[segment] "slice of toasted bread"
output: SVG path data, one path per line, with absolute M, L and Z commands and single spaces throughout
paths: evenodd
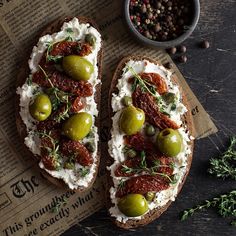
M 24 140 L 27 135 L 26 125 L 24 124 L 20 115 L 20 96 L 16 95 L 15 103 L 16 111 L 16 121 L 17 129 L 21 140 L 23 144 Z M 74 17 L 64 17 L 50 23 L 43 31 L 39 36 L 40 37 L 48 34 L 50 35 L 59 31 L 61 28 L 64 22 L 69 22 Z M 17 78 L 16 83 L 16 87 L 21 87 L 25 82 L 30 73 L 28 62 L 28 58 L 20 69 Z M 97 175 L 100 161 L 100 142 L 98 142 L 97 156 L 95 161 L 96 165 L 96 170 L 90 182 L 89 183 L 88 187 L 80 187 L 75 190 L 81 192 L 85 191 L 92 187 Z M 63 180 L 55 178 L 48 173 L 44 170 L 40 168 L 40 170 L 44 177 L 54 184 L 60 187 L 64 188 L 68 188 L 67 184 Z M 97 55 L 98 77 L 97 79 L 101 80 L 102 61 L 103 51 L 102 44 L 101 48 Z M 100 82 L 96 87 L 96 91 L 94 95 L 98 110 L 100 110 L 101 86 Z M 94 21 L 85 17 L 81 16 L 77 16 L 80 23 L 87 23 L 93 27 L 98 31 L 99 31 L 98 27 Z M 29 155 L 31 155 L 38 163 L 40 160 L 40 156 L 34 155 L 24 144 L 25 151 Z M 98 136 L 100 131 L 99 113 L 95 120 L 95 124 L 98 129 Z
M 169 207 L 172 202 L 170 199 L 166 204 L 160 207 L 155 208 L 147 213 L 140 219 L 128 219 L 125 223 L 117 220 L 116 218 L 113 218 L 115 224 L 119 227 L 126 229 L 134 228 L 148 224 L 159 217 Z M 109 95 L 109 101 L 110 121 L 114 114 L 111 104 L 112 98 L 112 94 L 117 94 L 118 90 L 117 87 L 118 79 L 120 79 L 123 72 L 123 69 L 128 61 L 132 60 L 135 61 L 141 61 L 146 60 L 150 62 L 155 64 L 160 65 L 157 61 L 145 56 L 135 56 L 131 55 L 122 59 L 118 65 L 116 69 L 112 79 L 111 84 Z M 183 124 L 185 123 L 190 135 L 193 136 L 194 130 L 192 118 L 186 98 L 176 79 L 172 75 L 172 79 L 175 84 L 177 84 L 182 95 L 182 103 L 186 106 L 188 110 L 182 117 Z M 182 188 L 187 176 L 189 172 L 192 161 L 192 156 L 194 144 L 192 139 L 189 144 L 191 147 L 191 153 L 188 157 L 187 164 L 187 170 L 184 174 L 182 181 L 178 186 L 178 194 Z M 114 186 L 110 171 L 108 171 L 108 178 L 107 201 L 107 207 L 109 208 L 115 206 L 111 201 L 110 195 L 109 191 L 112 186 Z M 107 165 L 110 166 L 113 164 L 114 160 L 110 155 Z

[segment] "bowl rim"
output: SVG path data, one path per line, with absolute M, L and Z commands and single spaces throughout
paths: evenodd
M 131 20 L 130 19 L 130 13 L 129 9 L 130 1 L 132 0 L 125 0 L 124 7 L 125 19 L 128 26 L 131 31 L 136 38 L 143 43 L 147 44 L 151 46 L 158 47 L 166 48 L 178 45 L 179 44 L 180 44 L 190 36 L 196 27 L 200 16 L 200 0 L 192 0 L 194 4 L 195 4 L 193 17 L 192 22 L 188 30 L 185 31 L 185 32 L 175 39 L 170 40 L 161 42 L 162 41 L 156 41 L 149 39 L 141 34 L 134 26 Z

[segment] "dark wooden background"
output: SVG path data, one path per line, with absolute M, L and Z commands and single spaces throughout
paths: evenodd
M 186 64 L 178 64 L 179 68 L 190 86 L 219 129 L 218 133 L 207 138 L 195 141 L 196 143 L 191 171 L 183 188 L 177 199 L 165 213 L 157 220 L 147 226 L 138 229 L 126 231 L 119 229 L 112 224 L 105 208 L 83 221 L 74 226 L 63 234 L 63 236 L 88 235 L 178 235 L 217 235 L 236 235 L 236 227 L 230 226 L 231 218 L 221 218 L 214 209 L 200 212 L 183 223 L 180 220 L 180 212 L 205 200 L 226 192 L 236 189 L 236 185 L 235 181 L 218 179 L 209 175 L 207 172 L 210 158 L 218 155 L 225 150 L 229 141 L 229 137 L 236 133 L 236 24 L 236 0 L 201 0 L 201 14 L 198 26 L 190 38 L 186 40 L 183 44 L 187 46 L 187 54 L 188 60 Z M 204 39 L 207 39 L 210 43 L 211 47 L 205 50 L 198 47 L 198 43 Z

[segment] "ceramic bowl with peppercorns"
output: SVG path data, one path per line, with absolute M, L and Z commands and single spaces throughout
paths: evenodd
M 127 23 L 130 30 L 137 39 L 143 43 L 150 46 L 163 48 L 167 48 L 175 46 L 181 43 L 191 35 L 197 24 L 199 18 L 200 12 L 200 5 L 199 0 L 125 0 L 125 18 Z

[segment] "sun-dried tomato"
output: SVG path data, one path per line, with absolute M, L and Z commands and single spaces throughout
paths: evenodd
M 43 87 L 49 88 L 53 86 L 52 85 L 62 91 L 72 93 L 77 96 L 86 97 L 91 96 L 93 93 L 93 89 L 91 83 L 90 83 L 86 81 L 75 81 L 69 78 L 68 76 L 61 72 L 55 70 L 52 72 L 50 71 L 46 72 L 48 76 L 48 78 L 47 79 L 42 71 L 38 71 L 33 74 L 33 82 L 38 84 Z
M 128 173 L 127 174 L 124 170 L 124 166 L 131 168 L 136 168 L 140 165 L 141 161 L 141 159 L 139 158 L 132 158 L 134 159 L 127 160 L 120 164 L 116 170 L 115 171 L 115 176 L 120 177 L 122 176 L 127 177 L 133 176 L 135 174 L 134 172 Z
M 63 42 L 59 42 L 53 45 L 52 50 L 49 52 L 50 56 L 63 56 L 74 55 L 85 56 L 89 55 L 92 51 L 92 50 L 91 46 L 87 43 L 76 42 L 68 41 L 61 41 Z
M 48 119 L 47 120 L 39 122 L 37 125 L 37 130 L 40 131 L 49 131 L 54 128 L 58 128 L 59 124 L 54 120 Z
M 162 130 L 163 129 L 167 128 L 178 129 L 179 127 L 178 125 L 167 116 L 160 112 L 158 106 L 155 101 L 153 96 L 148 93 L 142 92 L 140 88 L 137 88 L 133 94 L 132 95 L 133 105 L 141 109 L 145 112 L 145 114 L 148 119 L 149 123 L 150 123 L 156 126 Z
M 130 180 L 125 181 L 124 186 L 120 187 L 116 193 L 116 197 L 120 198 L 128 194 L 133 193 L 141 194 L 143 195 L 148 192 L 158 192 L 167 189 L 169 186 L 169 182 L 163 177 L 159 176 L 141 175 L 143 176 L 139 176 L 128 179 Z
M 91 155 L 85 146 L 78 141 L 66 140 L 65 140 L 61 142 L 61 152 L 66 156 L 71 155 L 75 156 L 75 161 L 82 165 L 83 166 L 88 166 L 92 164 L 93 163 L 93 159 Z
M 44 136 L 43 134 L 40 135 L 41 139 L 41 147 L 47 147 L 52 148 L 53 146 L 52 140 L 53 141 L 58 142 L 60 138 L 61 131 L 58 129 L 52 129 L 47 132 L 46 131 Z
M 41 160 L 44 165 L 45 168 L 49 170 L 55 170 L 56 168 L 55 158 L 54 160 L 52 157 L 53 156 L 45 155 L 43 156 L 42 156 Z
M 85 104 L 82 102 L 80 97 L 77 97 L 71 101 L 71 105 L 70 112 L 75 113 L 79 112 L 80 110 L 84 108 Z
M 156 86 L 156 88 L 157 92 L 161 95 L 167 92 L 168 91 L 166 82 L 165 81 L 159 74 L 155 73 L 141 73 L 140 76 L 143 80 L 147 81 Z
M 140 151 L 155 152 L 155 146 L 154 144 L 147 140 L 145 140 L 144 136 L 140 133 L 136 133 L 138 134 L 127 136 L 125 138 L 125 143 L 129 146 L 133 147 L 135 150 Z
M 148 167 L 151 168 L 149 167 L 160 166 L 157 168 L 155 168 L 155 172 L 162 173 L 163 173 L 169 176 L 172 176 L 173 172 L 173 162 L 172 158 L 163 156 L 162 154 L 149 154 L 151 155 L 147 155 L 146 160 L 147 158 Z

